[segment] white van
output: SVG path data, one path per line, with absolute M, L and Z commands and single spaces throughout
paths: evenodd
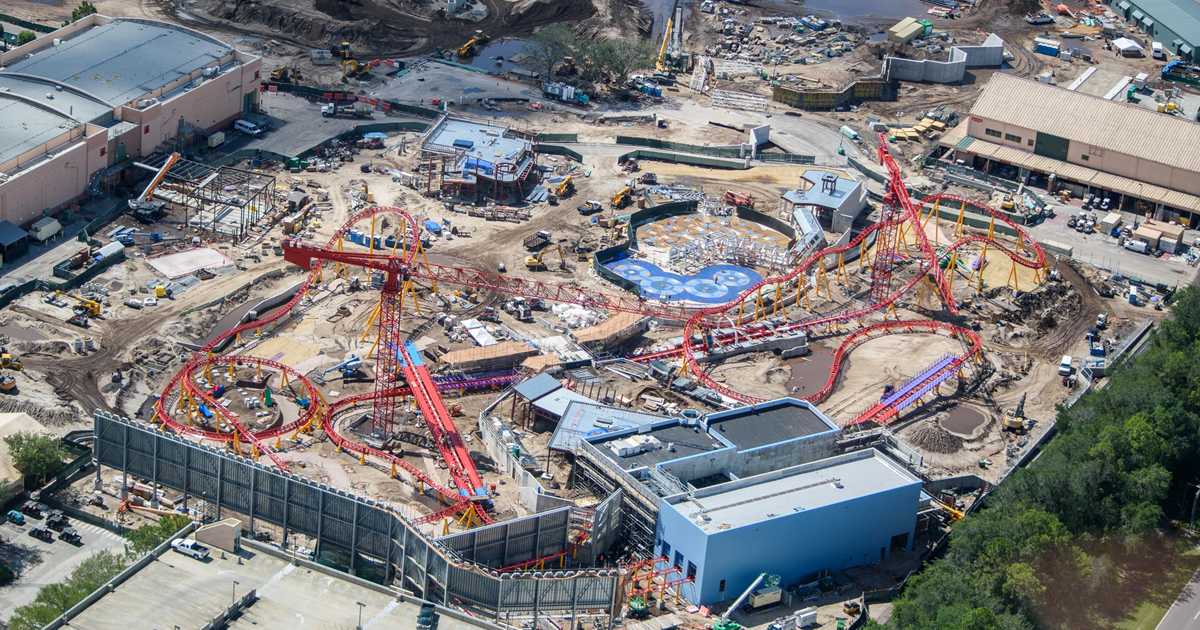
M 1070 355 L 1064 355 L 1060 361 L 1058 372 L 1060 376 L 1070 376 L 1074 368 L 1072 366 L 1073 360 Z
M 193 539 L 176 539 L 171 542 L 171 547 L 178 552 L 192 557 L 198 560 L 208 560 L 210 553 L 208 548 Z
M 261 135 L 264 131 L 264 129 L 255 123 L 244 119 L 239 119 L 234 122 L 234 129 L 251 136 L 256 136 Z
M 1155 40 L 1152 44 L 1152 58 L 1160 60 L 1165 60 L 1166 56 L 1164 48 L 1162 43 Z

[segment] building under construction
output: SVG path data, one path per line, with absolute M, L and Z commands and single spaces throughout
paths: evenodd
M 501 126 L 446 116 L 426 133 L 422 146 L 422 168 L 426 176 L 426 192 L 431 193 L 436 191 L 453 198 L 477 202 L 488 200 L 504 203 L 516 203 L 524 200 L 537 184 L 537 158 L 532 135 Z
M 214 167 L 181 158 L 168 170 L 162 183 L 153 190 L 153 198 L 165 202 L 169 213 L 183 216 L 184 224 L 239 243 L 250 234 L 253 227 L 270 219 L 282 205 L 277 194 L 275 177 L 268 174 L 227 167 Z M 170 157 L 163 154 L 157 154 L 136 165 L 157 172 Z

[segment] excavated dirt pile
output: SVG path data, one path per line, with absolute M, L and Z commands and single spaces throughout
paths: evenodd
M 915 430 L 909 439 L 911 443 L 929 452 L 948 454 L 956 452 L 962 448 L 963 440 L 935 424 L 928 424 Z
M 313 47 L 327 47 L 340 41 L 349 41 L 356 51 L 378 54 L 418 54 L 435 48 L 458 47 L 476 28 L 493 37 L 525 33 L 541 25 L 557 22 L 577 22 L 591 16 L 596 11 L 590 0 L 483 0 L 489 16 L 478 22 L 447 18 L 443 13 L 444 2 L 412 0 L 198 0 L 188 9 L 202 17 Z

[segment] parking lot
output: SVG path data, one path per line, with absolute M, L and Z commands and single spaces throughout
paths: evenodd
M 54 542 L 45 542 L 30 535 L 31 528 L 44 525 L 45 520 L 26 516 L 25 525 L 17 525 L 6 520 L 0 527 L 0 561 L 13 568 L 18 577 L 14 583 L 0 589 L 0 621 L 7 621 L 15 608 L 30 603 L 42 587 L 62 581 L 84 560 L 93 554 L 105 550 L 119 551 L 123 549 L 124 539 L 120 536 L 97 526 L 73 520 L 69 524 L 80 533 L 82 544 L 76 545 L 59 539 L 56 530 Z
M 1185 247 L 1176 254 L 1157 257 L 1127 250 L 1118 245 L 1117 239 L 1097 231 L 1089 234 L 1082 233 L 1068 227 L 1069 217 L 1081 212 L 1080 207 L 1054 204 L 1055 216 L 1031 228 L 1032 235 L 1039 240 L 1049 240 L 1073 247 L 1073 259 L 1117 273 L 1132 276 L 1147 282 L 1165 284 L 1169 286 L 1184 286 L 1191 283 L 1198 270 L 1188 264 L 1183 254 L 1197 237 L 1196 231 L 1187 231 L 1184 238 Z M 1122 214 L 1127 225 L 1144 218 L 1126 212 Z M 1094 215 L 1104 216 L 1105 212 L 1095 212 Z

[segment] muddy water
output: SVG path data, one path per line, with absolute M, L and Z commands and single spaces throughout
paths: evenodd
M 956 405 L 947 412 L 947 416 L 941 421 L 941 426 L 948 431 L 962 437 L 970 437 L 987 419 L 984 413 L 975 407 L 963 405 Z
M 537 68 L 515 63 L 512 59 L 519 56 L 524 57 L 524 50 L 527 45 L 525 40 L 518 38 L 504 38 L 495 40 L 479 48 L 476 55 L 467 60 L 454 60 L 493 73 L 503 73 L 513 69 L 519 69 L 537 72 L 543 71 Z
M 786 363 L 791 369 L 791 376 L 787 384 L 792 396 L 799 398 L 803 398 L 816 392 L 823 386 L 827 379 L 832 365 L 834 352 L 832 348 L 812 345 L 813 353 L 806 357 L 791 359 Z

